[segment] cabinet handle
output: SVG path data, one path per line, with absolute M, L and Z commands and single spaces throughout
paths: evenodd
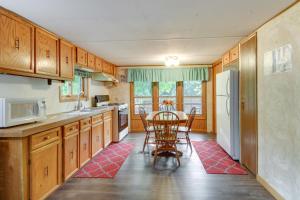
M 70 155 L 71 159 L 73 159 L 73 155 L 74 155 L 73 151 L 69 153 L 71 154 Z
M 68 64 L 69 63 L 68 58 L 68 56 L 66 56 L 66 64 Z
M 44 168 L 44 176 L 47 177 L 48 177 L 48 166 Z
M 19 39 L 17 37 L 15 40 L 15 48 L 19 50 L 19 46 L 20 48 L 19 43 Z
M 45 136 L 43 139 L 44 141 L 49 139 L 51 137 L 49 136 Z
M 84 144 L 83 149 L 86 150 L 87 144 Z
M 50 50 L 46 50 L 46 58 L 50 58 Z

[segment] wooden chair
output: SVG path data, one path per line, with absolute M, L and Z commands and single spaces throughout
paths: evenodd
M 149 124 L 146 120 L 147 114 L 144 108 L 143 107 L 139 107 L 139 114 L 142 121 L 145 132 L 146 133 L 144 141 L 143 148 L 142 152 L 144 152 L 144 151 L 146 144 L 150 144 L 149 141 L 149 140 L 151 137 L 151 133 L 154 133 L 154 129 L 153 126 L 149 126 Z M 150 143 L 153 144 L 155 143 Z
M 189 115 L 188 120 L 185 125 L 186 126 L 180 126 L 178 130 L 179 133 L 183 133 L 184 135 L 184 137 L 180 137 L 177 139 L 186 139 L 187 143 L 190 147 L 190 148 L 192 152 L 192 146 L 189 136 L 190 131 L 191 133 L 191 129 L 196 113 L 196 107 L 192 107 L 192 108 Z
M 153 124 L 155 135 L 155 143 L 156 147 L 154 151 L 154 166 L 155 164 L 158 156 L 163 156 L 163 153 L 174 153 L 176 158 L 178 162 L 178 166 L 180 166 L 180 153 L 177 149 L 177 136 L 179 125 L 179 118 L 175 113 L 167 111 L 161 111 L 163 112 L 158 112 L 153 118 Z

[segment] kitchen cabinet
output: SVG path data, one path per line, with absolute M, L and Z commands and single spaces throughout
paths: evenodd
M 90 149 L 91 145 L 91 118 L 87 118 L 80 121 L 80 155 L 79 153 L 80 161 L 80 166 L 83 166 L 91 157 L 91 153 Z
M 92 54 L 88 53 L 88 68 L 93 69 L 94 71 L 95 67 L 95 56 Z
M 103 71 L 104 73 L 111 74 L 111 67 L 110 63 L 109 63 L 105 61 L 103 61 L 103 66 L 102 64 Z
M 229 64 L 230 60 L 230 56 L 229 52 L 226 52 L 223 56 L 222 60 L 223 64 L 223 66 Z
M 32 200 L 38 199 L 42 199 L 44 198 L 61 184 L 61 127 L 53 129 L 31 136 L 30 141 L 30 150 L 31 148 L 30 157 L 30 196 Z
M 73 80 L 74 76 L 74 46 L 70 43 L 66 41 L 61 39 L 60 42 L 60 55 L 59 59 L 60 67 L 60 77 L 69 80 Z
M 110 111 L 111 112 L 107 112 L 103 114 L 104 128 L 104 147 L 107 147 L 112 141 L 112 112 Z
M 92 149 L 92 156 L 96 155 L 99 151 L 103 149 L 103 121 L 102 114 L 91 117 L 93 118 L 92 119 L 92 143 L 91 141 Z
M 19 71 L 33 73 L 34 71 L 34 27 L 30 24 L 21 19 L 9 14 L 9 13 L 0 8 L 0 39 L 1 37 L 0 44 L 0 69 L 13 70 L 11 71 L 17 72 Z
M 65 181 L 67 179 L 76 172 L 79 168 L 79 122 L 74 122 L 63 127 L 63 150 L 62 154 L 63 158 L 63 177 Z
M 87 66 L 87 58 L 88 54 L 87 51 L 84 50 L 78 47 L 76 47 L 76 61 L 78 65 L 83 66 Z
M 36 28 L 35 31 L 35 61 L 35 69 L 37 74 L 45 75 L 50 76 L 59 76 L 59 45 L 59 41 L 57 36 L 39 28 Z
M 95 70 L 98 72 L 102 72 L 102 59 L 98 57 L 96 57 L 96 65 Z
M 235 47 L 232 49 L 231 49 L 229 53 L 230 53 L 230 62 L 233 62 L 239 58 L 239 47 L 237 46 Z

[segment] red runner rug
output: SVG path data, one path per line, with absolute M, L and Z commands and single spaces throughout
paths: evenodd
M 74 176 L 74 177 L 79 178 L 113 178 L 117 173 L 126 159 L 133 149 L 135 144 L 122 142 L 118 143 L 112 144 L 105 149 L 99 153 L 80 169 Z
M 240 175 L 244 175 L 248 174 L 246 170 L 242 168 L 240 164 L 232 159 L 221 147 L 216 141 L 212 140 L 207 140 L 209 141 L 192 141 L 192 143 L 205 169 L 208 174 L 227 174 Z

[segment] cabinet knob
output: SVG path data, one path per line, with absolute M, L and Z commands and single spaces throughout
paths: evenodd
M 15 40 L 15 48 L 19 50 L 19 46 L 20 48 L 19 43 L 19 39 L 17 37 Z
M 87 144 L 84 144 L 83 147 L 84 150 L 86 150 Z
M 68 56 L 66 56 L 66 64 L 68 64 L 69 63 L 68 58 Z
M 43 139 L 44 141 L 49 139 L 51 137 L 49 136 L 45 136 Z
M 73 151 L 71 151 L 70 154 L 71 159 L 73 159 L 73 155 L 74 155 Z
M 44 169 L 44 176 L 47 177 L 48 177 L 48 167 L 47 165 Z

